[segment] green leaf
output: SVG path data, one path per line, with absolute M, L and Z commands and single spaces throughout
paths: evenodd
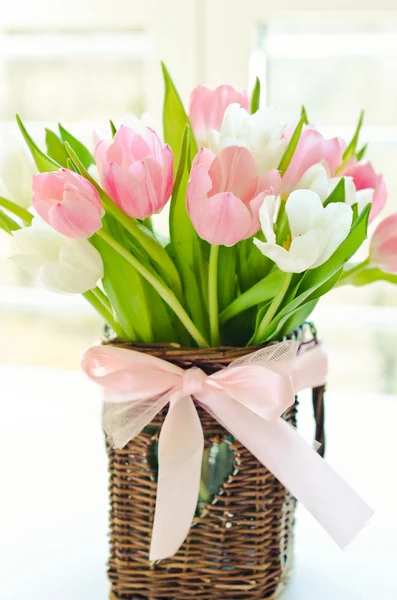
M 163 62 L 162 66 L 165 88 L 165 92 L 163 113 L 164 133 L 165 142 L 170 145 L 174 155 L 174 168 L 176 172 L 180 156 L 182 140 L 186 125 L 190 125 L 189 119 L 179 95 L 171 78 Z M 198 149 L 195 139 L 191 135 L 191 152 L 195 155 Z
M 7 232 L 5 233 L 12 234 L 12 232 L 21 228 L 16 222 L 3 211 L 0 208 L 0 229 L 2 229 Z
M 63 143 L 54 132 L 47 128 L 45 128 L 46 136 L 45 138 L 48 156 L 53 159 L 63 167 L 67 167 L 68 156 L 64 147 Z
M 282 310 L 277 318 L 270 323 L 263 339 L 263 341 L 278 339 L 283 335 L 286 335 L 303 323 L 311 313 L 319 298 L 329 292 L 337 283 L 341 275 L 343 269 L 341 267 L 330 277 L 322 284 L 316 287 L 317 288 L 302 301 L 296 304 L 295 300 L 290 303 Z
M 16 115 L 17 124 L 26 142 L 31 153 L 35 163 L 37 167 L 40 172 L 49 172 L 58 170 L 62 166 L 46 154 L 40 149 L 31 137 L 27 131 L 22 121 L 18 115 Z
M 251 97 L 251 114 L 252 114 L 256 113 L 259 109 L 260 103 L 260 99 L 261 85 L 260 80 L 257 76 L 256 79 L 255 84 L 254 86 Z
M 270 272 L 274 265 L 275 264 L 262 254 L 253 242 L 253 238 L 250 238 L 237 243 L 237 269 L 239 285 L 242 292 L 246 291 L 264 278 Z M 262 241 L 266 241 L 261 230 L 254 236 Z
M 0 196 L 0 206 L 5 209 L 9 212 L 14 216 L 18 217 L 22 221 L 25 226 L 30 226 L 33 219 L 33 215 L 27 210 L 20 206 L 14 202 Z
M 303 324 L 306 321 L 313 311 L 318 302 L 319 298 L 314 300 L 309 301 L 295 311 L 288 317 L 284 323 L 279 329 L 277 335 L 280 339 L 290 334 Z
M 120 254 L 99 237 L 95 235 L 90 240 L 101 254 L 104 265 L 104 271 L 103 286 L 115 313 L 116 318 L 125 332 L 128 340 L 149 342 L 153 341 L 153 333 L 149 311 L 149 307 L 145 293 L 142 277 L 137 272 Z M 103 219 L 104 230 L 128 248 L 128 241 L 122 229 L 111 215 L 106 215 Z
M 306 121 L 305 115 L 300 120 L 297 125 L 286 149 L 280 161 L 278 168 L 282 177 L 284 175 L 292 159 L 299 141 L 302 131 L 304 125 Z
M 354 156 L 358 141 L 361 128 L 363 123 L 364 115 L 364 111 L 362 110 L 354 133 L 352 139 L 345 150 L 343 154 L 343 161 L 345 162 Z
M 70 158 L 67 158 L 67 163 L 66 165 L 68 169 L 75 172 L 80 174 L 80 172 L 79 170 L 74 163 Z
M 349 276 L 349 272 L 348 270 L 344 272 L 343 277 L 339 283 L 339 285 L 351 285 L 359 287 L 373 283 L 379 281 L 385 281 L 393 284 L 397 284 L 397 274 L 388 273 L 380 269 L 375 266 L 369 266 Z M 354 266 L 352 268 L 354 271 Z
M 274 297 L 279 289 L 284 278 L 284 274 L 280 270 L 276 270 L 260 281 L 241 295 L 239 296 L 221 313 L 220 318 L 221 323 L 224 323 L 249 308 L 266 302 Z
M 363 158 L 366 152 L 368 145 L 369 144 L 364 144 L 360 150 L 356 153 L 356 157 L 357 161 L 361 161 Z
M 219 311 L 221 311 L 229 305 L 236 297 L 237 290 L 236 281 L 236 246 L 227 247 L 225 246 L 219 246 L 218 265 L 218 299 Z
M 336 186 L 328 197 L 324 202 L 324 206 L 326 206 L 332 203 L 336 202 L 340 202 L 344 203 L 345 201 L 345 179 L 346 178 L 342 177 Z
M 60 124 L 58 124 L 60 134 L 63 141 L 65 143 L 67 142 L 71 147 L 79 158 L 86 169 L 88 169 L 91 165 L 95 164 L 95 160 L 89 150 L 76 138 L 70 133 Z
M 190 160 L 190 148 L 191 138 L 190 129 L 187 125 L 183 134 L 180 157 L 176 174 L 169 215 L 171 254 L 177 266 L 181 277 L 188 310 L 195 324 L 204 334 L 208 333 L 208 317 L 206 307 L 207 298 L 204 294 L 203 280 L 208 280 L 208 265 L 204 255 L 204 243 L 198 236 L 192 224 L 186 208 L 186 193 L 191 165 Z
M 111 130 L 112 137 L 114 138 L 115 134 L 116 136 L 117 130 L 112 120 L 109 120 L 109 122 Z
M 302 105 L 301 110 L 301 118 L 304 119 L 304 123 L 308 125 L 309 124 L 309 120 L 308 117 L 307 112 L 304 105 Z

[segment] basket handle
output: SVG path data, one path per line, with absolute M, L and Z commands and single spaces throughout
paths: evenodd
M 312 389 L 312 398 L 314 415 L 316 424 L 315 433 L 315 438 L 321 445 L 318 450 L 318 454 L 323 457 L 325 453 L 325 417 L 324 398 L 325 386 L 320 386 Z

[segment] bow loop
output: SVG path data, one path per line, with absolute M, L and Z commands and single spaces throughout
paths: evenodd
M 210 377 L 209 384 L 215 384 L 221 388 L 230 396 L 260 417 L 273 422 L 282 415 L 288 407 L 294 403 L 294 391 L 291 376 L 276 373 L 262 366 L 246 364 L 230 369 L 225 369 L 216 373 Z

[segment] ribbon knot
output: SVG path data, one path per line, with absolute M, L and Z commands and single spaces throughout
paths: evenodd
M 302 389 L 323 385 L 326 379 L 327 357 L 321 345 L 312 346 L 297 355 L 299 343 L 290 340 L 264 348 L 236 360 L 228 367 L 209 376 L 196 367 L 185 370 L 164 360 L 135 351 L 107 346 L 90 348 L 84 355 L 82 365 L 89 378 L 103 386 L 105 393 L 103 416 L 103 426 L 110 442 L 117 448 L 122 448 L 145 428 L 168 403 L 169 409 L 163 423 L 159 439 L 157 495 L 150 553 L 150 561 L 160 560 L 175 555 L 188 534 L 195 514 L 199 490 L 204 443 L 204 436 L 199 416 L 192 398 L 256 457 L 311 513 L 341 547 L 349 543 L 372 515 L 372 511 L 344 480 L 340 478 L 281 416 L 294 401 L 294 395 Z
M 207 375 L 203 371 L 197 367 L 193 367 L 183 372 L 183 385 L 182 390 L 184 395 L 197 397 L 202 390 L 204 383 L 207 379 Z

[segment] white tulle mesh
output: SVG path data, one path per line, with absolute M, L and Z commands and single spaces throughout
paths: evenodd
M 120 393 L 106 390 L 103 411 L 103 427 L 109 441 L 114 448 L 123 448 L 128 442 L 136 437 L 155 417 L 166 405 L 177 390 L 165 390 L 164 394 L 156 398 L 137 400 L 128 400 L 128 393 Z M 251 365 L 259 365 L 281 374 L 289 374 L 291 364 L 296 356 L 300 343 L 291 339 L 283 342 L 266 347 L 237 359 L 230 364 L 228 368 Z M 181 378 L 181 394 L 184 390 L 184 386 L 189 384 L 191 377 Z M 197 380 L 197 372 L 194 376 Z M 146 392 L 142 389 L 142 395 Z M 199 371 L 195 366 L 194 370 Z
M 299 342 L 292 340 L 289 340 L 282 342 L 265 347 L 237 359 L 232 362 L 228 368 L 231 368 L 239 366 L 258 365 L 265 367 L 275 372 L 283 374 L 290 369 L 291 362 L 295 359 L 299 346 Z
M 122 448 L 131 440 L 135 438 L 155 417 L 169 401 L 169 394 L 167 393 L 159 398 L 139 401 L 134 400 L 121 403 L 111 402 L 104 402 L 103 409 L 103 427 L 106 434 L 111 445 L 116 448 Z

